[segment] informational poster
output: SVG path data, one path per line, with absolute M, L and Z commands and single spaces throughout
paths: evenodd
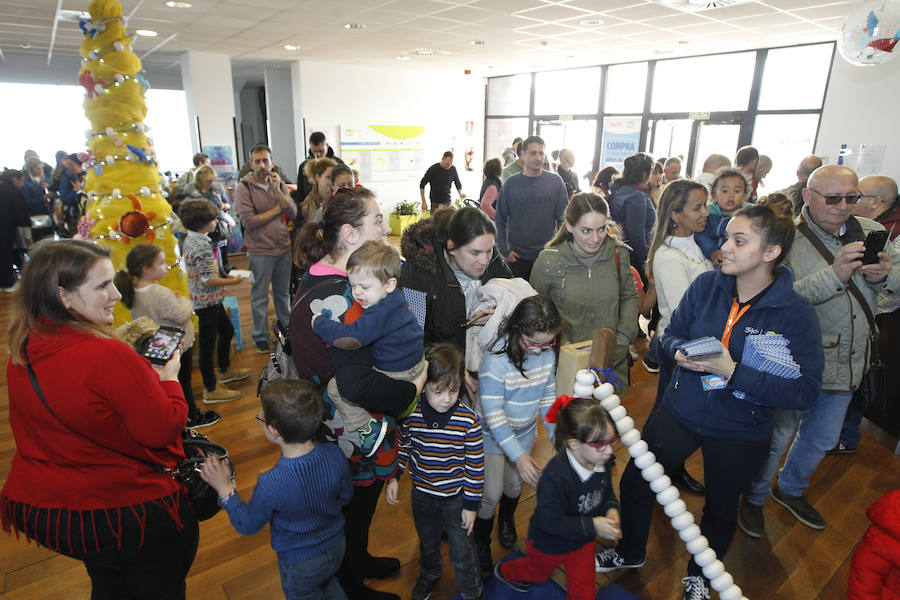
M 361 181 L 368 182 L 391 181 L 404 181 L 420 177 L 427 167 L 424 146 L 424 126 L 383 125 L 370 125 L 357 127 L 341 126 L 340 156 L 351 168 L 359 171 Z
M 219 181 L 224 185 L 233 184 L 236 178 L 238 167 L 234 164 L 233 149 L 229 144 L 228 146 L 202 146 L 202 152 L 209 156 L 212 168 L 214 169 L 218 176 Z
M 888 146 L 882 145 L 863 144 L 855 145 L 842 144 L 839 154 L 838 164 L 844 165 L 854 170 L 859 178 L 882 174 L 884 159 Z
M 604 117 L 603 122 L 602 149 L 601 149 L 600 170 L 610 165 L 622 171 L 624 159 L 638 151 L 641 123 L 641 117 Z

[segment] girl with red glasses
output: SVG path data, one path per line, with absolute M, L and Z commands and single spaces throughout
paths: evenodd
M 541 469 L 530 455 L 536 436 L 538 416 L 544 417 L 556 398 L 555 371 L 556 355 L 555 348 L 556 340 L 563 326 L 562 320 L 552 301 L 545 296 L 537 295 L 522 300 L 504 321 L 491 348 L 485 353 L 479 375 L 479 404 L 477 408 L 482 421 L 485 459 L 484 490 L 473 531 L 483 580 L 491 576 L 493 567 L 490 546 L 495 512 L 499 503 L 499 536 L 501 547 L 511 548 L 517 538 L 514 516 L 523 481 L 536 487 Z M 546 429 L 552 435 L 552 425 L 547 424 Z

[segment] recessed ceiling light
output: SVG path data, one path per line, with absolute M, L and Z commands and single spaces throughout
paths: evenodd
M 689 40 L 684 39 L 682 40 L 678 40 L 678 42 L 677 43 L 681 45 L 685 45 L 689 44 Z
M 433 56 L 437 54 L 438 53 L 434 50 L 426 48 L 419 48 L 414 51 L 416 55 L 423 56 Z
M 483 46 L 487 44 L 487 42 L 483 40 L 474 40 L 470 41 L 470 44 L 474 46 Z
M 674 52 L 674 49 L 668 48 L 659 48 L 661 49 L 656 49 L 655 52 L 657 54 L 666 54 Z
M 302 48 L 299 46 L 288 44 L 287 44 L 283 46 L 285 50 L 294 51 L 299 50 Z
M 600 19 L 593 19 L 589 20 L 584 20 L 579 23 L 583 26 L 597 26 L 601 25 L 605 22 L 604 21 Z
M 348 30 L 358 30 L 363 29 L 367 26 L 365 24 L 357 23 L 347 23 L 343 26 Z
M 158 35 L 157 31 L 143 29 L 139 29 L 134 32 L 138 35 L 145 37 L 157 37 Z
M 22 42 L 21 41 L 20 46 L 23 49 L 27 49 L 31 48 L 31 44 L 27 42 Z
M 396 59 L 402 61 L 410 61 L 411 59 L 411 57 L 407 55 L 400 55 L 396 56 Z
M 185 1 L 170 0 L 165 3 L 169 8 L 180 8 L 184 9 L 191 8 L 192 6 L 191 2 Z

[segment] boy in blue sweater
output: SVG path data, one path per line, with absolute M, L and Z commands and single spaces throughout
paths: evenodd
M 327 308 L 311 305 L 313 330 L 327 343 L 342 350 L 354 350 L 372 344 L 371 354 L 375 368 L 393 378 L 412 381 L 419 377 L 424 369 L 424 331 L 417 322 L 402 291 L 397 288 L 402 264 L 397 250 L 383 241 L 367 241 L 350 255 L 347 265 L 348 276 L 354 300 L 363 309 L 360 317 L 351 323 L 344 323 L 332 318 Z M 383 440 L 388 428 L 384 419 L 374 419 L 366 408 L 352 403 L 341 397 L 334 377 L 328 383 L 327 391 L 347 430 L 358 430 L 360 452 L 367 457 L 373 455 Z
M 259 475 L 250 504 L 243 502 L 236 492 L 229 468 L 217 458 L 209 456 L 204 463 L 200 476 L 218 492 L 220 505 L 225 508 L 234 527 L 241 535 L 251 535 L 269 523 L 272 547 L 277 552 L 283 590 L 287 600 L 306 598 L 318 593 L 330 599 L 347 600 L 334 574 L 341 564 L 345 549 L 344 518 L 340 509 L 351 500 L 352 490 L 348 462 L 336 444 L 316 444 L 313 440 L 320 426 L 322 415 L 322 394 L 318 387 L 308 381 L 275 379 L 268 382 L 261 391 L 262 409 L 255 417 L 262 425 L 266 439 L 280 447 L 282 456 L 271 470 Z
M 723 261 L 721 247 L 726 239 L 725 229 L 731 218 L 743 205 L 749 195 L 750 185 L 746 176 L 740 170 L 728 167 L 723 167 L 718 170 L 710 188 L 711 194 L 707 206 L 709 214 L 705 231 L 695 234 L 695 240 L 699 246 L 704 256 L 712 262 L 716 268 L 721 268 Z
M 420 539 L 420 574 L 412 591 L 411 600 L 427 600 L 442 572 L 441 549 L 441 531 L 447 531 L 450 558 L 455 570 L 458 590 L 464 600 L 481 599 L 481 580 L 477 570 L 471 536 L 478 506 L 482 496 L 484 461 L 480 420 L 475 412 L 459 400 L 459 391 L 464 379 L 464 359 L 459 349 L 451 343 L 429 345 L 426 353 L 428 372 L 423 397 L 409 417 L 401 423 L 399 430 L 399 467 L 395 478 L 389 481 L 386 488 L 386 500 L 393 505 L 397 503 L 398 479 L 407 470 L 413 483 L 411 503 L 415 525 Z

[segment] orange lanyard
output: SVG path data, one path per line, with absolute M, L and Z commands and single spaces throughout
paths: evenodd
M 750 306 L 749 304 L 740 309 L 737 298 L 733 298 L 733 303 L 724 330 L 721 341 L 727 350 L 729 346 L 730 337 L 734 326 L 741 317 L 749 310 Z

